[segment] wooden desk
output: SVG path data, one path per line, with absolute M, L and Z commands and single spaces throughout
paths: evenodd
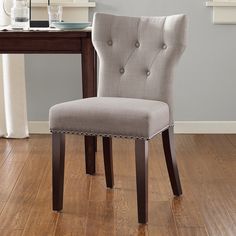
M 96 96 L 97 92 L 97 72 L 96 53 L 92 44 L 91 37 L 91 31 L 61 31 L 49 30 L 47 31 L 0 31 L 0 53 L 29 54 L 57 54 L 55 53 L 76 54 L 74 53 L 82 54 L 82 78 L 83 98 Z M 85 146 L 86 168 L 86 173 L 91 174 L 95 174 L 95 157 L 96 139 L 93 137 L 85 137 Z

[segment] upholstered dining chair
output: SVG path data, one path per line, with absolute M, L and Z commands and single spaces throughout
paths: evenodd
M 53 184 L 53 210 L 60 211 L 63 206 L 63 192 L 65 145 L 65 134 L 69 133 L 90 136 L 103 136 L 105 174 L 107 187 L 113 188 L 112 143 L 112 137 L 129 138 L 135 140 L 136 175 L 137 189 L 138 223 L 146 223 L 148 219 L 148 141 L 156 135 L 162 133 L 163 144 L 166 162 L 172 189 L 174 195 L 179 196 L 182 192 L 174 151 L 173 140 L 173 82 L 174 68 L 185 47 L 185 38 L 186 18 L 183 14 L 164 17 L 128 17 L 97 13 L 94 17 L 92 33 L 92 41 L 100 60 L 99 75 L 98 97 L 89 98 L 57 104 L 50 109 L 50 130 L 52 134 Z

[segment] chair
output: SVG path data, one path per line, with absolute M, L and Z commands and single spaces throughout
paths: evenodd
M 94 17 L 92 35 L 93 44 L 100 59 L 98 97 L 90 98 L 67 102 L 53 106 L 50 110 L 50 129 L 52 136 L 53 180 L 53 210 L 60 211 L 63 205 L 63 189 L 65 146 L 65 134 L 68 133 L 84 135 L 88 138 L 94 136 L 102 136 L 103 140 L 105 174 L 107 187 L 113 188 L 112 137 L 130 138 L 135 140 L 136 175 L 137 189 L 138 223 L 144 223 L 148 222 L 148 141 L 156 135 L 162 133 L 163 144 L 166 162 L 172 189 L 174 195 L 179 196 L 182 192 L 174 151 L 173 140 L 173 99 L 172 95 L 173 83 L 173 70 L 185 47 L 185 38 L 186 18 L 183 14 L 164 17 L 133 17 L 117 16 L 106 14 L 96 13 Z M 94 164 L 94 160 L 85 160 L 90 163 Z M 96 153 L 94 149 L 89 151 Z

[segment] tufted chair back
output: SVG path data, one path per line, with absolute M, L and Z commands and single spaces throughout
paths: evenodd
M 169 106 L 170 110 L 170 125 L 173 125 L 173 107 L 172 103 L 173 71 L 174 66 L 180 57 L 185 47 L 185 39 L 186 17 L 183 15 L 176 15 L 164 17 L 132 17 L 118 16 L 100 13 L 96 13 L 94 17 L 92 36 L 93 43 L 98 55 L 100 61 L 99 76 L 98 96 L 105 97 L 122 97 L 155 100 L 166 102 Z

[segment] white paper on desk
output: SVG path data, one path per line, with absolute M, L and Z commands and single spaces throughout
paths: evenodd
M 5 30 L 11 30 L 11 26 L 9 25 L 5 25 L 7 26 L 2 26 L 0 27 L 0 31 Z
M 30 31 L 57 31 L 60 29 L 45 27 L 36 27 L 38 28 L 34 27 L 29 28 Z

